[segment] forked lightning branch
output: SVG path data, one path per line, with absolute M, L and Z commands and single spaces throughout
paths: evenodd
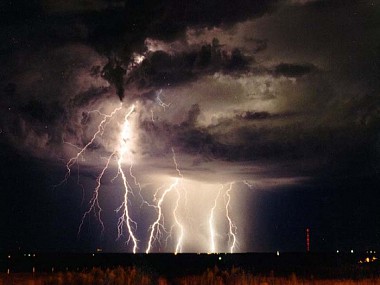
M 86 221 L 93 215 L 101 226 L 100 235 L 104 234 L 106 225 L 103 220 L 104 212 L 99 194 L 105 181 L 106 171 L 115 171 L 112 181 L 123 191 L 123 197 L 115 210 L 118 215 L 116 226 L 118 235 L 116 239 L 125 239 L 127 249 L 134 253 L 141 252 L 149 253 L 153 251 L 172 251 L 176 254 L 186 251 L 186 241 L 190 236 L 194 236 L 194 227 L 189 226 L 188 221 L 196 219 L 192 215 L 193 208 L 188 204 L 187 198 L 193 189 L 184 183 L 185 178 L 181 171 L 174 147 L 171 148 L 171 160 L 174 176 L 166 178 L 166 183 L 156 186 L 155 191 L 150 200 L 144 199 L 142 194 L 144 190 L 138 180 L 138 173 L 134 173 L 134 154 L 131 147 L 135 138 L 134 133 L 135 124 L 130 123 L 139 111 L 136 105 L 125 106 L 121 104 L 107 114 L 97 110 L 90 113 L 99 117 L 100 121 L 87 144 L 77 147 L 77 153 L 66 162 L 67 171 L 64 179 L 60 185 L 68 180 L 75 166 L 80 175 L 81 162 L 86 156 L 88 152 L 98 140 L 102 139 L 107 129 L 116 118 L 123 118 L 118 124 L 117 142 L 114 147 L 108 154 L 105 160 L 101 160 L 103 164 L 100 171 L 97 175 L 88 206 L 81 219 L 78 230 L 79 237 Z M 208 202 L 209 208 L 203 218 L 198 222 L 205 225 L 204 234 L 208 243 L 206 251 L 210 253 L 226 251 L 233 253 L 238 249 L 238 230 L 231 209 L 231 201 L 235 183 L 242 183 L 251 188 L 253 186 L 244 181 L 235 181 L 219 186 L 216 191 L 212 192 Z M 143 231 L 147 232 L 143 238 L 137 234 L 142 232 L 138 220 L 133 218 L 133 198 L 136 187 L 142 201 L 141 205 L 146 205 L 150 210 L 145 212 L 150 223 Z

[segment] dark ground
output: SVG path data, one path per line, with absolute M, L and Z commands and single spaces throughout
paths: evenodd
M 32 272 L 33 268 L 39 273 L 51 272 L 54 267 L 54 272 L 63 271 L 83 271 L 90 270 L 94 267 L 107 268 L 114 268 L 119 266 L 126 267 L 134 266 L 147 273 L 171 278 L 199 274 L 210 268 L 216 267 L 228 270 L 234 267 L 255 274 L 283 276 L 288 276 L 293 273 L 299 276 L 322 278 L 348 278 L 357 279 L 365 277 L 380 277 L 380 263 L 376 261 L 368 263 L 359 263 L 360 259 L 364 262 L 367 257 L 371 258 L 377 254 L 325 253 L 282 253 L 278 256 L 274 253 L 213 254 L 134 254 L 100 253 L 77 254 L 73 253 L 29 253 L 16 254 L 2 254 L 0 261 L 0 270 L 5 273 L 9 268 L 11 272 Z

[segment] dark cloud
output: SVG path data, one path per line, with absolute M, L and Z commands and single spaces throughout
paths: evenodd
M 234 162 L 260 162 L 264 161 L 273 163 L 286 162 L 294 162 L 293 170 L 299 173 L 304 171 L 319 172 L 324 172 L 326 167 L 337 173 L 343 173 L 348 171 L 354 173 L 364 173 L 376 166 L 380 151 L 375 146 L 379 136 L 379 130 L 376 124 L 372 123 L 368 128 L 362 128 L 361 123 L 356 123 L 332 126 L 310 124 L 314 119 L 313 113 L 309 115 L 298 113 L 276 113 L 248 111 L 229 119 L 220 119 L 217 124 L 206 126 L 199 125 L 199 119 L 202 115 L 202 108 L 198 105 L 194 105 L 189 109 L 187 119 L 181 123 L 175 124 L 165 121 L 145 121 L 141 122 L 142 139 L 141 143 L 147 154 L 154 156 L 170 153 L 171 146 L 184 154 L 199 155 L 205 159 Z M 314 161 L 307 171 L 307 165 L 310 161 Z M 303 166 L 298 168 L 297 163 Z
M 124 99 L 122 111 L 104 125 L 103 131 L 80 159 L 81 173 L 92 191 L 96 170 L 103 166 L 103 158 L 119 148 L 118 138 L 124 114 L 131 102 L 136 103 L 136 111 L 130 116 L 133 135 L 131 151 L 136 157 L 137 176 L 145 175 L 174 173 L 172 154 L 173 148 L 184 176 L 202 182 L 212 171 L 217 180 L 230 181 L 237 176 L 261 182 L 270 177 L 269 188 L 301 189 L 310 186 L 293 177 L 312 177 L 310 184 L 312 189 L 327 187 L 334 195 L 343 196 L 349 183 L 353 180 L 358 196 L 361 182 L 378 174 L 380 167 L 379 35 L 378 22 L 379 9 L 370 1 L 295 0 L 275 1 L 256 0 L 216 1 L 91 0 L 85 1 L 21 0 L 0 2 L 0 63 L 0 130 L 2 189 L 14 189 L 8 177 L 19 177 L 19 165 L 26 167 L 31 160 L 39 161 L 41 182 L 34 187 L 42 192 L 65 176 L 64 163 L 93 138 L 100 120 L 121 104 L 117 98 Z M 34 175 L 30 174 L 15 193 L 14 202 L 29 188 Z M 60 163 L 59 177 L 51 178 L 51 164 Z M 378 189 L 378 180 L 367 184 L 366 189 Z M 347 198 L 350 208 L 355 207 L 355 199 Z M 78 187 L 75 176 L 69 188 Z M 293 213 L 304 217 L 305 210 Z M 16 226 L 8 232 L 18 232 Z M 12 164 L 16 155 L 19 161 Z M 149 46 L 148 40 L 157 45 Z M 24 204 L 16 207 L 23 210 Z
M 57 119 L 63 118 L 64 113 L 65 113 L 64 109 L 60 106 L 58 102 L 54 102 L 48 105 L 45 103 L 35 99 L 33 99 L 19 109 L 30 120 L 36 120 L 40 123 L 45 124 L 56 123 Z
M 0 24 L 6 25 L 14 23 L 27 22 L 35 18 L 38 18 L 42 13 L 42 8 L 40 2 L 37 0 L 30 0 L 32 1 L 24 0 L 17 1 L 1 1 L 0 6 Z
M 295 4 L 306 5 L 310 6 L 314 8 L 324 8 L 322 9 L 329 8 L 336 8 L 342 6 L 353 4 L 357 1 L 353 0 L 347 0 L 349 1 L 343 0 L 291 0 L 291 3 Z
M 284 119 L 288 118 L 293 117 L 300 114 L 294 113 L 290 113 L 292 112 L 286 113 L 272 114 L 268 112 L 264 111 L 256 111 L 258 112 L 252 111 L 247 111 L 243 113 L 236 115 L 236 118 L 242 120 L 246 120 L 250 121 L 257 120 L 276 119 Z
M 186 123 L 187 126 L 194 126 L 196 123 L 201 111 L 200 110 L 199 104 L 193 104 L 190 109 L 188 113 L 188 117 Z
M 296 77 L 300 77 L 304 75 L 306 75 L 316 70 L 315 66 L 311 64 L 297 64 L 281 63 L 274 68 L 274 74 L 277 76 Z
M 104 66 L 101 72 L 101 76 L 109 82 L 115 86 L 117 95 L 118 95 L 120 100 L 122 101 L 124 97 L 124 77 L 126 73 L 126 69 L 122 67 L 121 63 L 114 59 L 109 58 L 109 59 L 108 63 Z
M 92 87 L 87 90 L 78 94 L 76 94 L 76 96 L 70 100 L 69 105 L 73 107 L 73 108 L 84 107 L 91 105 L 91 102 L 93 102 L 101 99 L 108 96 L 106 94 L 110 91 L 110 87 Z
M 232 24 L 250 18 L 258 17 L 272 10 L 276 1 L 264 1 L 240 0 L 232 5 L 229 1 L 188 1 L 184 3 L 168 0 L 158 2 L 150 0 L 138 1 L 133 0 L 117 1 L 94 0 L 90 1 L 59 1 L 41 0 L 25 1 L 7 1 L 1 4 L 1 21 L 8 25 L 9 45 L 12 45 L 11 41 L 18 40 L 28 44 L 61 44 L 65 42 L 77 41 L 95 46 L 99 51 L 108 54 L 112 51 L 117 52 L 119 57 L 128 60 L 132 52 L 143 48 L 144 40 L 149 37 L 167 40 L 177 37 L 185 32 L 186 28 L 193 26 L 204 27 Z M 6 39 L 2 38 L 3 44 Z
M 127 13 L 128 24 L 132 25 L 149 36 L 166 39 L 177 35 L 187 27 L 192 26 L 207 27 L 218 26 L 222 24 L 229 24 L 239 22 L 251 18 L 260 16 L 272 10 L 274 1 L 262 1 L 241 0 L 233 3 L 225 0 L 219 1 L 212 0 L 207 2 L 201 1 L 191 1 L 181 2 L 170 0 L 160 1 L 160 2 L 149 0 L 140 1 L 132 0 L 128 0 L 125 5 Z M 152 19 L 147 22 L 146 19 Z
M 247 41 L 250 41 L 254 43 L 255 45 L 252 51 L 255 54 L 259 52 L 261 52 L 267 49 L 268 42 L 267 40 L 257 39 L 247 39 Z
M 195 155 L 200 154 L 205 158 L 203 159 L 220 157 L 223 150 L 222 145 L 218 143 L 212 135 L 208 132 L 207 128 L 198 127 L 197 120 L 201 113 L 200 106 L 197 104 L 193 104 L 187 112 L 187 117 L 183 122 L 176 124 L 166 121 L 160 121 L 142 120 L 139 124 L 141 128 L 140 139 L 140 146 L 145 154 L 154 157 L 164 155 L 171 152 L 171 148 L 174 147 L 179 152 Z
M 50 14 L 56 14 L 73 13 L 95 11 L 100 11 L 108 9 L 123 8 L 125 4 L 123 0 L 88 0 L 84 1 L 66 0 L 42 0 L 42 6 L 45 11 Z
M 172 55 L 162 51 L 158 51 L 148 54 L 146 59 L 128 76 L 127 84 L 136 84 L 139 88 L 150 87 L 159 87 L 157 88 L 172 86 L 185 83 L 196 79 L 207 74 L 218 72 L 230 73 L 247 71 L 249 65 L 254 59 L 250 57 L 244 56 L 241 51 L 237 48 L 230 53 L 221 49 L 219 45 L 215 43 L 201 46 L 199 50 Z
M 141 87 L 164 87 L 172 84 L 173 85 L 193 79 L 195 76 L 192 71 L 193 66 L 196 59 L 196 54 L 181 54 L 177 56 L 172 56 L 162 51 L 158 51 L 151 54 L 142 62 L 140 66 L 131 73 L 127 80 L 128 84 L 134 83 Z
M 36 53 L 41 61 L 35 64 L 48 68 L 49 61 L 57 67 L 49 70 L 49 74 L 42 75 L 45 79 L 50 76 L 51 71 L 58 73 L 67 72 L 70 62 L 52 62 L 58 59 L 45 56 L 46 51 L 74 44 L 83 44 L 108 57 L 108 63 L 100 67 L 102 76 L 114 87 L 120 99 L 124 96 L 125 71 L 132 60 L 132 54 L 146 51 L 144 42 L 147 37 L 167 40 L 182 37 L 188 27 L 205 27 L 232 24 L 250 18 L 258 17 L 272 10 L 274 1 L 254 1 L 242 0 L 232 5 L 227 1 L 210 1 L 206 3 L 194 1 L 184 3 L 168 0 L 161 2 L 147 0 L 143 1 L 115 1 L 95 0 L 83 2 L 67 1 L 33 0 L 35 1 L 12 1 L 1 4 L 2 18 L 7 28 L 0 31 L 0 49 L 4 62 L 4 70 L 11 65 L 15 75 L 27 67 L 21 64 L 15 68 L 14 63 L 21 53 L 35 60 Z M 237 48 L 231 55 L 214 55 L 216 46 L 206 45 L 199 51 L 172 56 L 158 52 L 151 55 L 129 81 L 135 81 L 141 86 L 162 87 L 188 81 L 198 76 L 198 72 L 211 72 L 218 69 L 231 70 L 244 69 L 249 61 Z M 3 86 L 13 81 L 12 74 L 2 75 L 1 71 L 0 76 L 4 81 Z M 67 58 L 75 58 L 74 52 Z M 50 92 L 44 86 L 45 90 L 40 92 Z

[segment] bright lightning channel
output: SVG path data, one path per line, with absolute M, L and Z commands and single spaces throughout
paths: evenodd
M 231 254 L 235 251 L 237 244 L 237 227 L 233 221 L 230 214 L 230 210 L 231 194 L 232 188 L 236 181 L 228 183 L 228 187 L 224 194 L 224 199 L 225 217 L 227 221 L 228 225 L 228 242 L 230 245 L 229 250 Z M 221 192 L 225 187 L 227 185 L 221 185 L 221 189 L 219 189 L 218 193 L 214 201 L 213 207 L 211 209 L 209 218 L 208 223 L 209 224 L 210 242 L 209 249 L 210 247 L 210 253 L 214 253 L 217 252 L 216 247 L 216 241 L 215 241 L 217 233 L 215 229 L 216 225 L 214 220 L 216 207 L 217 207 L 218 200 L 221 194 Z M 251 188 L 253 186 L 246 181 L 241 182 Z
M 63 181 L 56 186 L 58 186 L 66 182 L 71 173 L 71 168 L 75 165 L 73 164 L 78 164 L 78 169 L 79 167 L 78 160 L 84 153 L 94 142 L 98 136 L 102 136 L 104 131 L 105 126 L 109 123 L 110 119 L 115 116 L 116 113 L 122 109 L 122 104 L 116 108 L 109 114 L 105 114 L 97 110 L 95 111 L 102 116 L 104 117 L 99 124 L 97 130 L 94 134 L 89 142 L 82 148 L 76 146 L 79 150 L 77 154 L 68 161 L 66 165 L 67 172 Z M 110 163 L 111 159 L 115 154 L 117 152 L 113 152 L 108 158 L 106 164 L 97 178 L 96 181 L 97 184 L 95 188 L 91 199 L 89 203 L 89 208 L 82 217 L 78 230 L 78 236 L 79 236 L 85 220 L 88 215 L 93 211 L 96 218 L 97 218 L 100 224 L 102 229 L 100 234 L 103 234 L 105 227 L 103 222 L 101 216 L 102 209 L 99 203 L 99 190 L 101 186 L 101 180 L 104 174 Z M 77 174 L 79 175 L 79 170 Z M 82 188 L 84 187 L 80 184 Z M 78 180 L 79 182 L 79 176 Z
M 178 165 L 175 154 L 174 148 L 172 148 L 173 158 L 173 162 L 175 166 L 178 176 L 171 185 L 167 188 L 165 190 L 159 199 L 155 207 L 157 210 L 157 218 L 149 228 L 150 232 L 147 249 L 146 248 L 146 253 L 150 253 L 150 252 L 155 241 L 159 240 L 159 237 L 162 236 L 162 231 L 166 231 L 164 224 L 164 217 L 162 209 L 162 205 L 165 201 L 166 196 L 175 189 L 177 196 L 175 205 L 172 213 L 173 213 L 174 220 L 176 225 L 179 229 L 179 236 L 176 244 L 175 253 L 176 254 L 181 251 L 182 247 L 182 242 L 184 234 L 184 228 L 179 219 L 177 213 L 181 196 L 178 188 L 178 184 L 182 181 L 183 177 Z M 156 196 L 160 188 L 158 188 L 154 196 Z M 171 237 L 171 231 L 169 235 Z
M 175 207 L 173 211 L 173 214 L 175 222 L 177 226 L 180 230 L 180 233 L 177 242 L 176 246 L 175 253 L 176 254 L 182 250 L 182 244 L 184 236 L 184 227 L 180 222 L 178 218 L 177 211 L 179 206 L 179 202 L 181 197 L 180 192 L 177 187 L 177 198 Z M 183 181 L 183 177 L 184 178 L 179 168 L 178 161 L 177 163 L 175 151 L 173 147 L 172 147 L 173 161 L 176 170 L 181 181 Z
M 157 95 L 156 99 L 159 106 L 161 106 L 164 110 L 164 112 L 166 108 L 170 107 L 171 104 L 169 103 L 170 104 L 165 103 L 161 100 L 160 95 L 161 95 L 163 90 L 161 89 L 160 89 Z
M 135 109 L 135 105 L 132 105 L 127 113 L 124 118 L 124 122 L 122 130 L 122 133 L 119 144 L 118 157 L 117 163 L 118 167 L 118 172 L 121 176 L 125 192 L 124 193 L 124 200 L 120 207 L 116 210 L 117 212 L 123 209 L 123 213 L 118 222 L 118 238 L 122 236 L 124 224 L 125 226 L 126 224 L 129 237 L 127 242 L 132 241 L 133 245 L 133 253 L 136 253 L 138 246 L 138 241 L 134 233 L 137 227 L 137 223 L 131 218 L 130 213 L 128 206 L 129 201 L 128 196 L 131 191 L 124 171 L 122 167 L 126 154 L 129 149 L 127 144 L 130 139 L 131 135 L 131 130 L 129 120 L 129 118 Z
M 97 112 L 103 116 L 103 118 L 99 124 L 97 130 L 94 134 L 90 141 L 82 148 L 81 148 L 79 152 L 67 162 L 66 167 L 67 171 L 64 180 L 56 186 L 59 186 L 65 182 L 66 182 L 71 173 L 71 169 L 73 165 L 75 165 L 78 161 L 78 160 L 84 153 L 94 142 L 95 140 L 98 136 L 103 134 L 106 123 L 119 111 L 123 108 L 121 103 L 120 107 L 115 108 L 110 114 L 104 114 L 100 112 Z
M 172 147 L 172 159 L 178 176 L 174 180 L 163 192 L 161 187 L 158 188 L 154 196 L 156 204 L 153 205 L 144 200 L 141 194 L 141 187 L 132 171 L 133 163 L 129 146 L 132 135 L 132 129 L 130 123 L 131 116 L 136 108 L 134 104 L 126 111 L 120 132 L 118 145 L 114 151 L 109 155 L 104 166 L 96 179 L 96 185 L 89 203 L 89 209 L 83 214 L 78 231 L 78 237 L 88 216 L 93 213 L 98 220 L 101 226 L 101 234 L 104 234 L 105 226 L 101 216 L 102 210 L 99 200 L 99 191 L 101 187 L 103 178 L 113 159 L 117 160 L 117 175 L 110 181 L 114 181 L 117 177 L 121 178 L 124 191 L 123 201 L 115 211 L 122 214 L 119 217 L 117 225 L 119 239 L 126 230 L 128 237 L 127 243 L 132 241 L 134 254 L 138 251 L 138 245 L 139 241 L 135 233 L 137 229 L 137 223 L 133 220 L 131 216 L 129 195 L 133 195 L 132 188 L 129 183 L 127 176 L 133 179 L 134 184 L 138 187 L 139 191 L 140 197 L 145 204 L 156 209 L 157 215 L 154 221 L 149 227 L 149 239 L 145 252 L 150 253 L 155 242 L 159 242 L 164 233 L 168 234 L 166 241 L 172 238 L 174 229 L 176 229 L 176 240 L 174 254 L 182 252 L 183 242 L 185 234 L 185 228 L 178 213 L 182 204 L 180 199 L 185 198 L 185 208 L 187 204 L 187 193 L 183 183 L 184 178 L 179 167 L 174 149 Z M 228 242 L 229 250 L 232 254 L 236 249 L 237 245 L 237 227 L 231 217 L 231 193 L 233 186 L 238 181 L 234 181 L 221 186 L 213 202 L 208 219 L 209 233 L 209 248 L 210 252 L 216 252 L 217 248 L 216 239 L 217 233 L 215 219 L 218 204 L 221 200 L 222 190 L 224 193 L 224 210 L 226 221 L 228 225 Z M 117 113 L 124 109 L 122 104 L 115 108 L 110 114 L 105 114 L 97 110 L 88 113 L 96 112 L 102 117 L 96 131 L 88 143 L 82 148 L 76 147 L 78 151 L 66 164 L 67 171 L 63 181 L 59 185 L 66 182 L 71 173 L 72 168 L 76 163 L 79 169 L 78 161 L 84 154 L 89 147 L 94 144 L 97 138 L 102 136 L 106 127 Z M 165 228 L 163 206 L 167 204 L 165 201 L 171 195 L 175 195 L 175 202 L 172 207 L 173 224 L 169 233 Z M 160 104 L 164 109 L 171 104 L 165 104 L 159 99 L 160 91 L 157 97 Z M 127 173 L 123 168 L 124 163 L 129 163 L 130 167 Z M 251 188 L 254 186 L 245 180 L 240 182 Z M 159 192 L 163 193 L 158 200 L 157 197 Z
M 148 243 L 148 246 L 145 253 L 149 253 L 152 247 L 152 245 L 155 239 L 156 241 L 161 233 L 160 227 L 164 228 L 164 225 L 159 222 L 163 220 L 162 205 L 165 199 L 166 195 L 172 191 L 177 185 L 179 181 L 178 177 L 174 183 L 169 186 L 164 192 L 158 202 L 156 207 L 158 211 L 157 217 L 156 219 L 150 227 L 151 230 Z
M 229 212 L 231 196 L 230 193 L 232 189 L 232 187 L 235 182 L 231 182 L 229 185 L 229 187 L 226 192 L 225 195 L 227 198 L 227 200 L 225 206 L 226 213 L 226 217 L 228 221 L 229 229 L 229 241 L 231 244 L 230 249 L 230 253 L 233 253 L 236 246 L 237 241 L 236 234 L 237 228 L 235 224 L 233 222 L 230 216 L 230 212 Z
M 110 162 L 112 158 L 115 154 L 117 152 L 113 152 L 108 158 L 105 166 L 102 170 L 98 177 L 96 178 L 96 182 L 97 184 L 94 190 L 93 195 L 89 203 L 90 205 L 89 209 L 86 211 L 82 217 L 81 222 L 79 226 L 78 233 L 77 235 L 79 236 L 84 222 L 86 217 L 93 211 L 94 211 L 95 215 L 98 219 L 98 220 L 101 225 L 102 229 L 101 234 L 103 234 L 105 229 L 104 223 L 103 222 L 101 218 L 101 215 L 102 209 L 99 203 L 99 199 L 98 198 L 99 194 L 99 190 L 101 186 L 101 181 L 103 177 L 105 172 L 109 166 Z
M 178 218 L 177 211 L 179 206 L 179 202 L 181 197 L 179 189 L 178 188 L 176 189 L 177 195 L 176 204 L 174 209 L 173 211 L 174 219 L 176 224 L 179 229 L 179 235 L 174 253 L 175 255 L 182 251 L 182 244 L 184 236 L 184 227 L 180 222 Z
M 125 157 L 128 151 L 128 145 L 131 135 L 131 129 L 129 121 L 130 116 L 135 110 L 135 105 L 132 105 L 124 117 L 124 119 L 119 142 L 119 147 L 109 155 L 105 165 L 96 179 L 96 186 L 89 204 L 89 208 L 82 217 L 78 232 L 79 236 L 86 218 L 93 211 L 100 224 L 102 229 L 101 233 L 103 234 L 105 227 L 101 217 L 102 209 L 99 202 L 99 190 L 101 186 L 101 181 L 110 164 L 113 157 L 117 157 L 118 174 L 115 178 L 120 175 L 121 176 L 125 192 L 124 193 L 124 200 L 120 207 L 115 210 L 118 212 L 124 210 L 118 221 L 118 238 L 122 237 L 124 225 L 126 225 L 129 236 L 128 241 L 132 240 L 133 244 L 133 252 L 136 253 L 138 241 L 134 233 L 137 224 L 132 220 L 128 206 L 128 196 L 131 191 L 128 183 L 127 178 L 122 166 L 125 160 Z M 71 173 L 71 169 L 74 164 L 78 164 L 78 160 L 95 141 L 98 136 L 102 136 L 107 125 L 110 121 L 123 107 L 122 104 L 116 108 L 109 114 L 104 114 L 98 110 L 92 111 L 100 114 L 103 118 L 99 124 L 97 130 L 94 134 L 91 139 L 84 147 L 79 149 L 78 153 L 67 162 L 66 167 L 67 171 L 64 179 L 58 186 L 67 181 L 67 180 Z M 129 173 L 134 180 L 136 185 L 140 186 L 132 172 L 132 161 L 130 158 L 131 165 Z
M 221 189 L 220 189 L 214 201 L 214 204 L 211 210 L 209 221 L 210 239 L 210 252 L 212 253 L 216 252 L 215 236 L 214 221 L 214 214 L 217 204 L 217 202 L 221 192 Z M 223 190 L 223 185 L 222 188 Z

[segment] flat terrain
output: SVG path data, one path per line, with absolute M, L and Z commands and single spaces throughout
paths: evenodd
M 2 254 L 0 262 L 1 269 L 0 284 L 101 284 L 254 284 L 350 284 L 380 284 L 380 264 L 374 254 L 348 254 L 286 253 L 278 255 L 274 253 L 215 254 L 129 254 L 95 253 L 80 254 L 66 253 L 25 253 L 21 254 Z

